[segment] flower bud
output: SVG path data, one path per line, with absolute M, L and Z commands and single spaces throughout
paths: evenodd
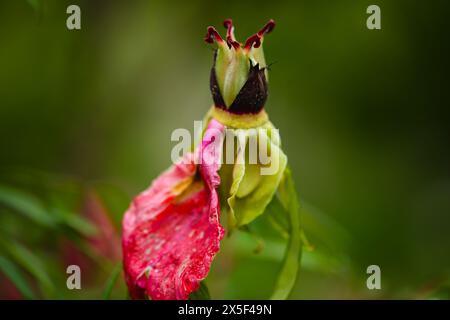
M 211 71 L 210 82 L 210 88 L 215 106 L 234 114 L 254 114 L 260 112 L 263 108 L 267 98 L 268 93 L 267 78 L 268 80 L 267 67 L 264 56 L 262 45 L 264 34 L 271 32 L 276 24 L 271 19 L 261 30 L 248 38 L 243 46 L 235 39 L 234 32 L 234 27 L 230 18 L 223 23 L 227 30 L 226 42 L 213 26 L 208 27 L 205 41 L 209 43 L 216 42 L 218 46 L 214 56 L 214 63 Z

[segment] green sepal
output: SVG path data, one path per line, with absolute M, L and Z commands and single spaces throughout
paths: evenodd
M 264 138 L 267 142 L 268 153 L 270 154 L 271 163 L 265 165 L 260 163 L 250 164 L 248 160 L 248 145 L 251 134 L 249 130 L 240 130 L 241 134 L 237 134 L 239 147 L 237 149 L 237 154 L 235 164 L 232 170 L 232 180 L 227 198 L 227 202 L 229 209 L 229 228 L 240 227 L 250 223 L 263 213 L 276 191 L 283 175 L 287 164 L 287 158 L 281 149 L 279 142 L 279 137 L 272 131 L 275 127 L 269 122 L 261 128 L 266 130 L 260 130 L 258 135 L 258 129 L 252 132 L 257 132 L 258 138 Z M 262 174 L 271 167 L 277 168 L 276 172 L 269 174 Z
M 209 291 L 204 281 L 203 280 L 200 284 L 199 288 L 194 292 L 190 294 L 189 299 L 190 300 L 209 300 L 211 299 Z

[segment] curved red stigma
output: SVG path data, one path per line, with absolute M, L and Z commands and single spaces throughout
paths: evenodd
M 257 33 L 249 37 L 246 41 L 244 47 L 245 50 L 250 50 L 252 47 L 257 48 L 261 45 L 261 41 L 264 36 L 264 34 L 270 33 L 274 28 L 275 27 L 275 23 L 273 19 L 270 19 Z
M 244 48 L 245 50 L 249 50 L 253 47 L 258 48 L 261 44 L 261 37 L 257 34 L 255 34 L 251 36 L 246 40 Z
M 275 27 L 275 23 L 273 19 L 270 19 L 261 29 L 257 34 L 261 37 L 265 34 L 268 33 L 272 32 Z
M 237 41 L 236 41 L 234 33 L 234 28 L 233 24 L 232 19 L 225 19 L 223 23 L 224 26 L 227 30 L 227 35 L 226 39 L 229 46 L 230 48 L 231 46 L 235 49 L 241 48 L 240 47 L 240 43 Z
M 211 44 L 215 41 L 219 44 L 223 43 L 224 41 L 220 35 L 217 31 L 213 26 L 209 26 L 207 29 L 207 33 L 205 36 L 204 41 Z

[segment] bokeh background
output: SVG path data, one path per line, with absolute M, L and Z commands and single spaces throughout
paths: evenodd
M 302 265 L 292 298 L 393 299 L 450 298 L 450 165 L 448 97 L 448 6 L 445 1 L 418 2 L 404 1 L 174 1 L 93 1 L 21 0 L 0 2 L 0 298 L 125 299 L 127 295 L 120 269 L 120 221 L 129 201 L 170 164 L 171 131 L 181 127 L 193 130 L 193 120 L 200 120 L 211 104 L 209 76 L 213 49 L 202 41 L 207 25 L 215 25 L 224 33 L 220 23 L 226 18 L 234 18 L 238 40 L 243 41 L 272 17 L 278 26 L 265 40 L 266 58 L 270 64 L 270 95 L 266 108 L 279 131 L 302 199 L 304 228 L 310 243 L 304 251 Z M 282 243 L 243 234 L 224 240 L 223 250 L 206 282 L 213 298 L 267 298 L 270 294 L 283 252 Z M 66 266 L 77 263 L 82 268 L 82 291 L 66 289 Z M 366 267 L 374 263 L 382 267 L 382 291 L 366 289 Z M 382 30 L 366 29 L 366 7 L 372 3 L 381 7 Z M 82 30 L 69 31 L 66 26 L 68 4 L 80 5 Z M 263 242 L 263 249 L 258 255 L 252 251 Z

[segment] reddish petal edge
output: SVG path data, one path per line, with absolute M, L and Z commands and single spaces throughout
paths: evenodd
M 220 182 L 218 173 L 219 163 L 218 159 L 220 144 L 211 142 L 211 136 L 206 133 L 201 148 L 197 149 L 196 156 L 201 155 L 202 162 L 198 167 L 202 181 L 193 182 L 197 171 L 193 154 L 189 154 L 158 177 L 149 188 L 136 197 L 125 214 L 123 221 L 123 232 L 122 241 L 125 275 L 130 294 L 133 299 L 143 299 L 147 296 L 152 299 L 187 299 L 192 292 L 198 289 L 200 281 L 207 277 L 212 261 L 220 248 L 220 241 L 223 237 L 224 230 L 220 223 L 220 212 L 219 201 L 216 189 Z M 208 127 L 223 131 L 224 127 L 213 119 Z M 181 190 L 188 191 L 180 195 Z

